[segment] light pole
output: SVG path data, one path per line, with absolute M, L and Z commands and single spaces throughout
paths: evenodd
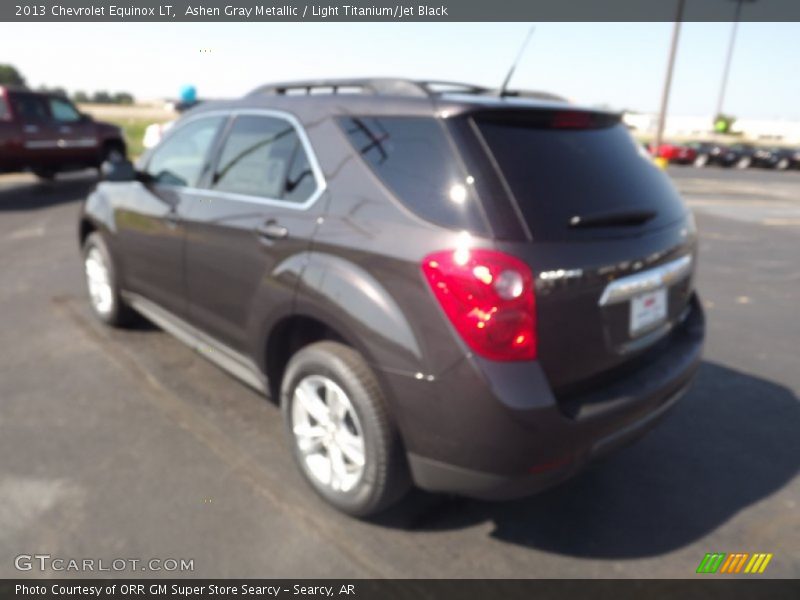
M 742 7 L 745 2 L 753 3 L 758 0 L 733 0 L 736 4 L 734 19 L 723 74 L 716 110 L 714 117 L 715 121 L 722 113 L 723 105 L 732 58 Z
M 652 153 L 657 157 L 659 149 L 662 143 L 669 97 L 676 54 L 685 0 L 678 0 L 676 19 L 673 28 L 668 64 L 663 88 L 660 108 L 656 133 L 653 145 Z

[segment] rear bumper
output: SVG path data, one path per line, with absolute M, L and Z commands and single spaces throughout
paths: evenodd
M 583 449 L 574 457 L 566 457 L 562 460 L 532 468 L 539 471 L 515 476 L 507 476 L 492 474 L 444 463 L 412 454 L 408 455 L 410 468 L 416 485 L 429 491 L 452 493 L 487 500 L 507 500 L 531 495 L 554 486 L 572 477 L 591 461 L 638 439 L 650 430 L 687 391 L 686 386 L 664 401 L 660 406 L 637 421 L 628 424 L 616 431 L 592 441 L 588 449 Z
M 484 499 L 508 499 L 532 494 L 557 484 L 577 473 L 591 461 L 639 438 L 654 426 L 679 400 L 687 390 L 700 364 L 705 326 L 700 302 L 695 298 L 686 318 L 661 345 L 655 357 L 633 372 L 604 385 L 567 398 L 556 399 L 537 363 L 484 363 L 473 358 L 438 381 L 438 392 L 428 425 L 436 427 L 434 432 L 403 427 L 412 476 L 417 486 L 430 491 L 452 493 Z

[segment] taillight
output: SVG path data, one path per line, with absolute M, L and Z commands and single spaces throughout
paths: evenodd
M 532 272 L 526 264 L 517 258 L 498 251 L 485 249 L 454 250 L 432 253 L 424 259 L 422 269 L 436 297 L 447 316 L 466 344 L 480 356 L 499 361 L 533 360 L 537 355 L 535 300 Z

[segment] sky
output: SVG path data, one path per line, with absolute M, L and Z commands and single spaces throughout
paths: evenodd
M 386 76 L 464 81 L 495 87 L 500 85 L 531 24 L 524 23 L 241 23 L 25 23 L 0 25 L 0 61 L 13 63 L 33 86 L 59 86 L 71 91 L 127 91 L 142 99 L 175 97 L 183 84 L 194 84 L 201 97 L 238 97 L 262 83 L 308 78 Z M 551 91 L 586 105 L 651 112 L 659 106 L 673 23 L 540 23 L 518 67 L 510 87 Z M 800 119 L 800 23 L 746 23 L 740 23 L 723 111 L 739 118 Z M 710 116 L 714 114 L 732 23 L 686 23 L 682 24 L 669 110 L 672 115 Z

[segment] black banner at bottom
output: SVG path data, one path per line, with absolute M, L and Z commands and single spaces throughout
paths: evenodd
M 730 600 L 761 598 L 776 600 L 800 598 L 800 580 L 778 580 L 734 578 L 726 579 L 700 576 L 696 579 L 674 580 L 551 580 L 545 579 L 511 580 L 276 580 L 243 579 L 239 580 L 136 580 L 132 579 L 0 580 L 0 599 L 58 600 L 97 599 L 109 600 L 163 598 L 178 600 L 216 599 L 221 600 L 260 599 L 297 600 L 334 598 L 338 599 L 425 600 L 518 599 L 535 600 L 592 598 L 598 600 L 626 598 L 673 598 L 683 600 L 715 598 Z

